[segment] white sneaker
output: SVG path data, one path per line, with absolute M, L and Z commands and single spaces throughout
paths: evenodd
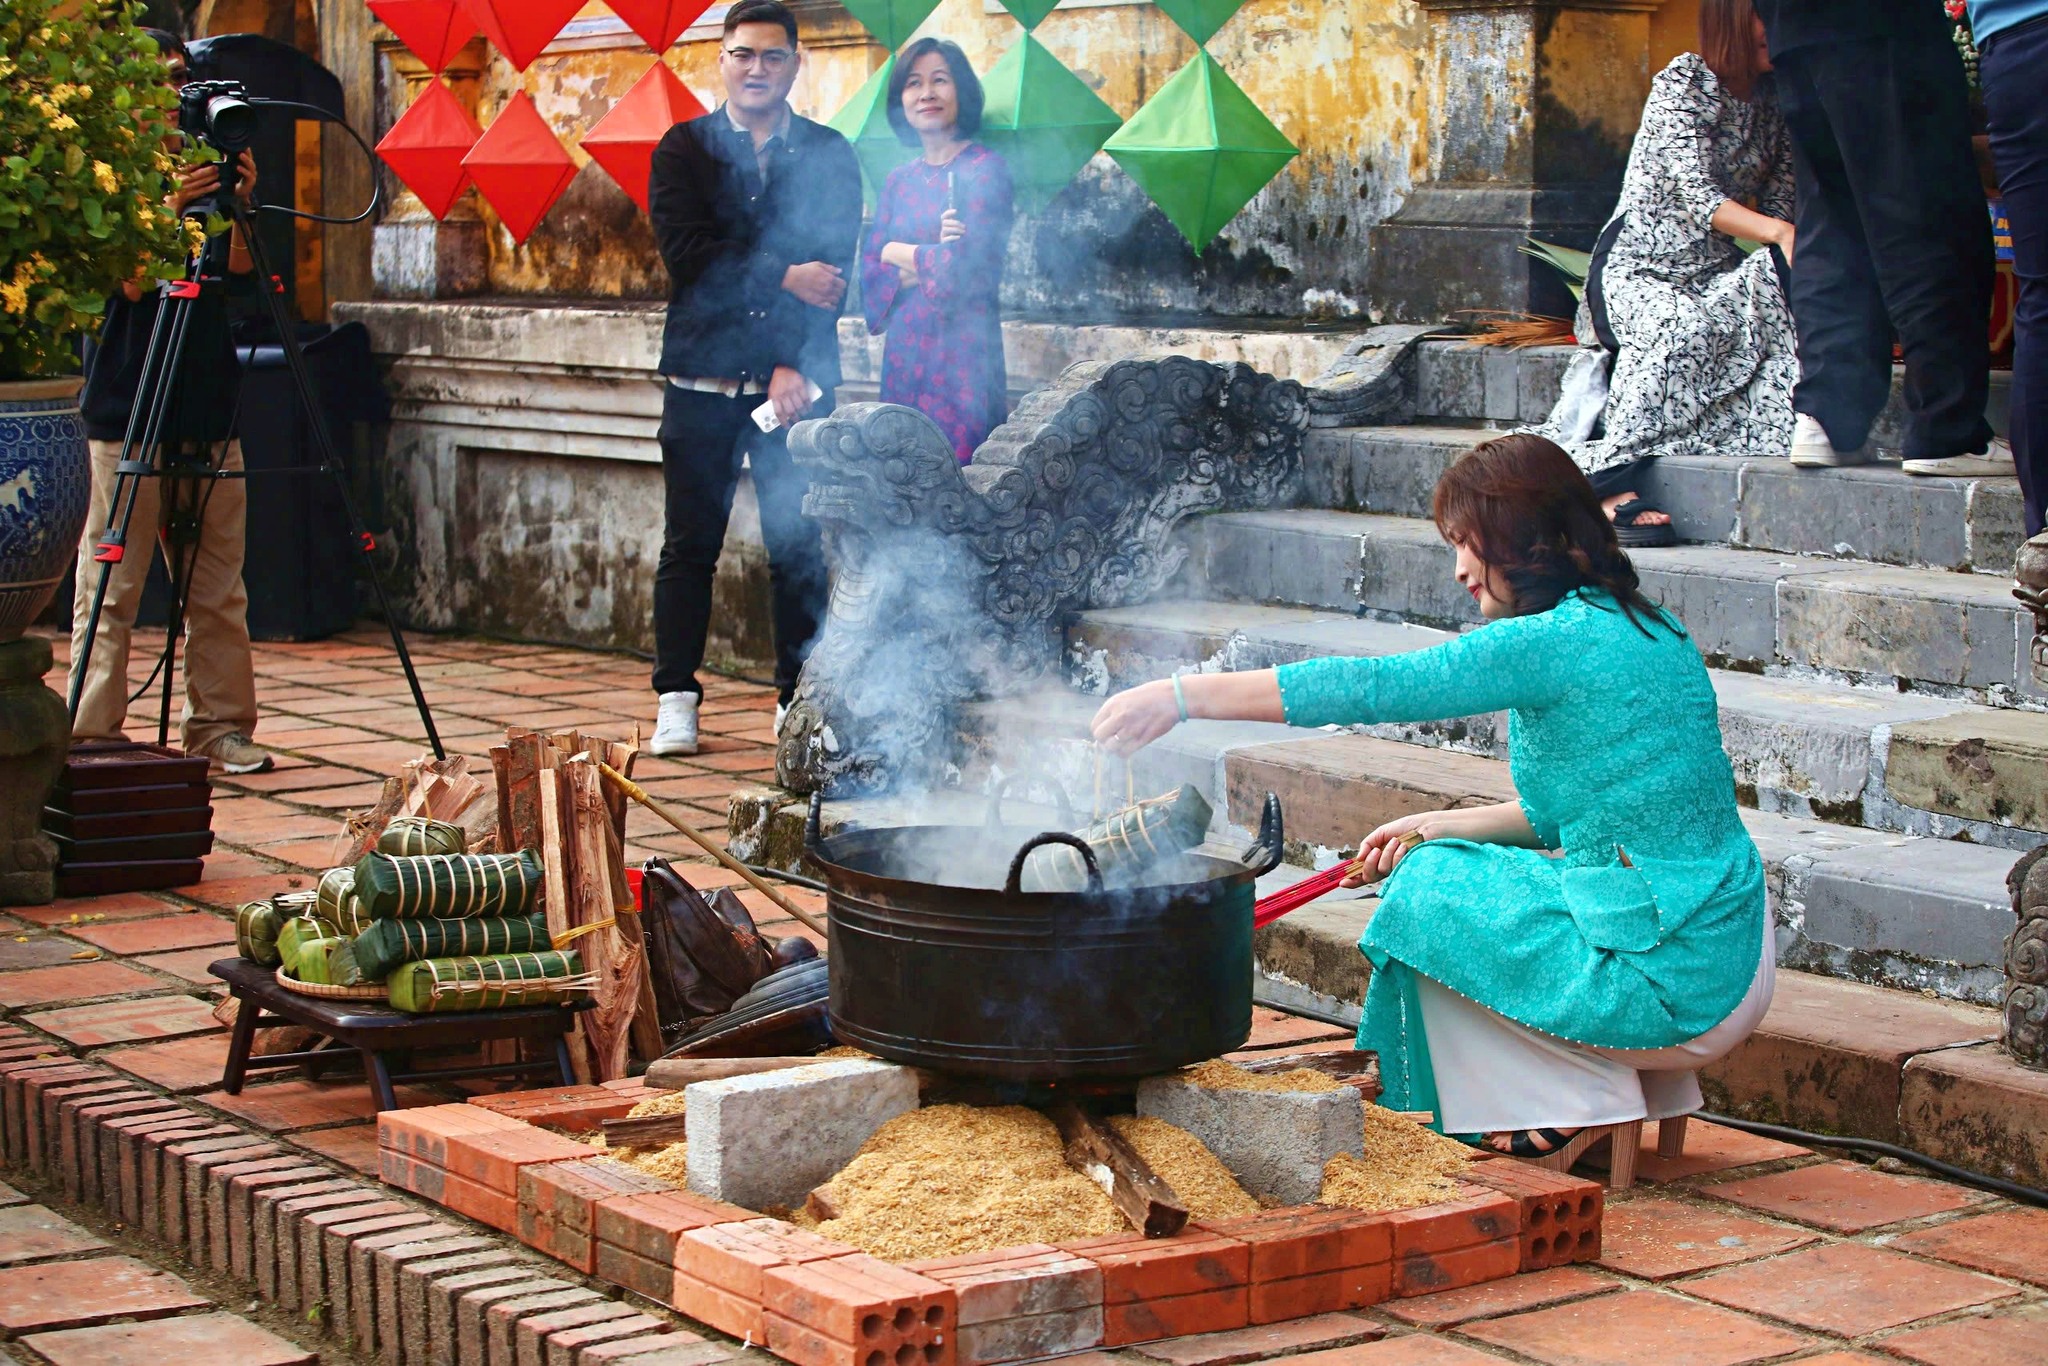
M 1823 426 L 1814 416 L 1798 413 L 1790 448 L 1790 463 L 1796 467 L 1817 468 L 1863 465 L 1871 461 L 1867 446 L 1853 451 L 1843 452 L 1834 447 Z
M 699 747 L 699 695 L 686 691 L 660 694 L 656 730 L 647 747 L 647 753 L 657 756 L 695 755 Z
M 194 752 L 208 757 L 211 766 L 217 766 L 228 775 L 246 775 L 270 771 L 274 765 L 274 758 L 271 752 L 256 744 L 243 732 L 233 730 Z
M 790 704 L 778 703 L 774 717 L 774 733 L 779 737 L 790 710 Z
M 1993 438 L 1984 454 L 1963 454 L 1942 458 L 1905 460 L 1901 465 L 1905 473 L 1916 475 L 1940 475 L 1966 477 L 2017 477 L 2011 445 L 2004 438 Z

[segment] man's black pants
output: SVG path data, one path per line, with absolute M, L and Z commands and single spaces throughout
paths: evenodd
M 1985 199 L 1971 153 L 1967 89 L 1960 59 L 1938 21 L 1891 38 L 1841 41 L 1796 49 L 1775 60 L 1778 97 L 1792 136 L 1798 195 L 1791 295 L 1802 375 L 1793 407 L 1820 420 L 1837 450 L 1860 449 L 1888 397 L 1893 334 L 1903 352 L 1908 423 L 1903 452 L 1908 459 L 1944 457 L 1987 449 L 1988 328 L 1993 263 Z
M 1980 74 L 1991 146 L 2011 231 L 2019 297 L 2015 315 L 2010 434 L 2025 502 L 2026 531 L 2030 537 L 2044 530 L 2044 510 L 2048 510 L 2048 95 L 2048 16 L 1994 34 L 1983 47 Z
M 696 674 L 703 661 L 713 605 L 713 583 L 744 455 L 750 465 L 769 562 L 776 660 L 775 679 L 781 700 L 788 701 L 824 612 L 827 595 L 827 572 L 818 528 L 801 510 L 808 479 L 789 458 L 785 429 L 763 436 L 749 414 L 767 400 L 761 395 L 726 396 L 666 385 L 660 440 L 665 481 L 665 533 L 654 579 L 656 659 L 652 682 L 656 693 L 703 692 Z M 809 415 L 829 413 L 833 396 L 828 392 Z

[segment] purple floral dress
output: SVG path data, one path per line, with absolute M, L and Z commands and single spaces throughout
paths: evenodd
M 880 391 L 881 400 L 917 408 L 942 429 L 963 465 L 1007 413 L 1007 384 L 999 310 L 999 291 L 1014 210 L 1010 174 L 1001 156 L 972 143 L 945 166 L 931 166 L 920 157 L 890 173 L 881 194 L 874 227 L 862 252 L 862 288 L 866 320 L 872 334 L 887 333 Z M 917 287 L 906 289 L 896 268 L 882 260 L 881 251 L 890 241 L 916 244 Z M 938 246 L 941 218 L 950 203 L 968 230 L 966 237 Z

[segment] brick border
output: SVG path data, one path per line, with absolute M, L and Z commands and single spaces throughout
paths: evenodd
M 967 1257 L 893 1263 L 754 1211 L 707 1199 L 624 1164 L 561 1131 L 586 1132 L 626 1113 L 653 1090 L 635 1081 L 478 1097 L 467 1102 L 384 1112 L 378 1118 L 380 1170 L 386 1182 L 515 1235 L 532 1248 L 803 1366 L 983 1366 L 1282 1322 L 1479 1284 L 1526 1271 L 1597 1258 L 1605 1192 L 1597 1183 L 1549 1173 L 1504 1159 L 1479 1161 L 1452 1201 L 1382 1215 L 1304 1205 L 1191 1227 L 1173 1239 L 1118 1235 L 1051 1247 L 1037 1244 Z

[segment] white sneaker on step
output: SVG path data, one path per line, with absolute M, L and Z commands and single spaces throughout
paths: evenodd
M 699 747 L 699 695 L 687 691 L 660 694 L 656 730 L 647 747 L 649 753 L 656 756 L 695 755 Z
M 774 732 L 778 738 L 789 713 L 790 705 L 786 703 L 778 703 L 774 717 Z
M 1960 454 L 1951 457 L 1907 460 L 1902 463 L 1902 469 L 1908 474 L 1928 476 L 1937 475 L 1964 477 L 2017 477 L 2011 445 L 2004 438 L 1993 438 L 1984 454 Z
M 1823 426 L 1814 416 L 1798 413 L 1790 449 L 1790 463 L 1797 467 L 1816 468 L 1851 466 L 1869 463 L 1871 458 L 1866 447 L 1845 453 L 1834 447 Z

